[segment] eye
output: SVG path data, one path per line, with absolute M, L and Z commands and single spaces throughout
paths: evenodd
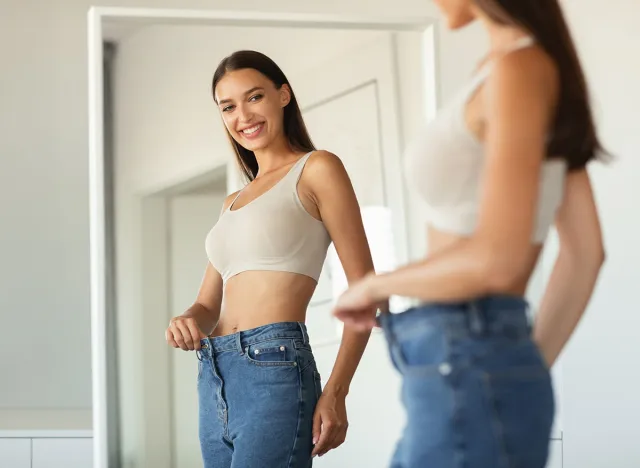
M 261 99 L 264 96 L 261 94 L 258 94 L 251 96 L 249 99 L 250 102 L 255 102 Z
M 228 112 L 232 110 L 234 106 L 232 105 L 228 105 L 230 106 L 227 106 L 223 108 L 222 107 L 222 112 Z

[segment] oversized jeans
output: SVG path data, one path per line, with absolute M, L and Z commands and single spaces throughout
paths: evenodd
M 197 353 L 200 359 L 198 379 L 200 444 L 205 468 L 311 468 L 313 411 L 321 394 L 321 384 L 304 323 L 286 322 L 272 324 L 230 335 L 202 340 L 202 350 Z

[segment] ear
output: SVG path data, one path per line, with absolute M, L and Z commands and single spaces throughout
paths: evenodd
M 288 84 L 283 84 L 279 90 L 280 96 L 280 101 L 281 107 L 285 107 L 290 103 L 291 99 L 291 89 Z

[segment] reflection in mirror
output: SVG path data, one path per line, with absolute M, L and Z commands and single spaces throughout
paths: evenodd
M 108 337 L 114 344 L 109 360 L 118 366 L 110 370 L 109 457 L 125 466 L 188 467 L 203 466 L 198 435 L 198 360 L 196 353 L 172 349 L 164 339 L 169 319 L 184 312 L 195 300 L 208 259 L 203 245 L 207 234 L 216 221 L 225 197 L 244 186 L 220 114 L 210 92 L 212 75 L 219 60 L 237 50 L 255 49 L 274 59 L 290 80 L 315 147 L 338 154 L 351 180 L 363 214 L 364 224 L 377 270 L 387 270 L 420 254 L 420 235 L 409 229 L 406 219 L 413 206 L 403 190 L 400 155 L 406 139 L 425 122 L 424 36 L 423 32 L 187 25 L 151 25 L 111 21 L 104 26 L 104 38 L 113 52 L 105 68 L 112 84 L 105 88 L 105 104 L 114 109 L 104 120 L 114 131 L 105 133 L 106 145 L 112 147 L 114 252 L 112 259 L 117 330 Z M 354 377 L 347 400 L 349 421 L 348 443 L 316 460 L 317 466 L 385 466 L 402 426 L 403 415 L 399 399 L 399 381 L 388 358 L 382 336 L 375 331 Z M 331 245 L 307 311 L 306 325 L 323 385 L 330 378 L 343 331 L 330 312 L 336 297 L 346 286 L 346 276 L 335 250 Z M 401 310 L 408 304 L 401 298 L 392 299 L 392 309 Z

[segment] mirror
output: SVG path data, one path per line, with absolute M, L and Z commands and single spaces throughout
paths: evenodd
M 413 208 L 402 183 L 401 153 L 406 142 L 426 121 L 435 108 L 434 58 L 430 20 L 382 21 L 294 17 L 271 20 L 254 16 L 194 18 L 186 12 L 156 18 L 152 9 L 140 18 L 140 12 L 97 9 L 90 16 L 90 37 L 95 36 L 92 66 L 93 256 L 94 390 L 99 408 L 95 416 L 95 467 L 117 466 L 202 467 L 198 436 L 197 355 L 168 347 L 163 336 L 168 320 L 193 303 L 207 261 L 203 239 L 216 220 L 224 197 L 242 186 L 232 149 L 209 89 L 213 72 L 221 58 L 241 48 L 264 52 L 280 66 L 292 84 L 314 144 L 339 155 L 349 173 L 361 207 L 376 267 L 382 271 L 421 255 L 421 226 L 412 230 L 406 219 Z M 383 337 L 375 332 L 357 372 L 347 401 L 350 421 L 349 443 L 314 462 L 319 466 L 379 466 L 392 455 L 395 439 L 390 433 L 399 434 L 403 423 L 397 378 L 388 357 Z M 307 314 L 307 324 L 319 371 L 327 381 L 340 343 L 341 327 L 330 315 L 332 304 L 347 282 L 331 246 Z M 408 304 L 395 297 L 391 307 L 399 311 Z M 378 414 L 371 414 L 370 407 L 380 408 Z M 379 406 L 380 398 L 391 403 Z

